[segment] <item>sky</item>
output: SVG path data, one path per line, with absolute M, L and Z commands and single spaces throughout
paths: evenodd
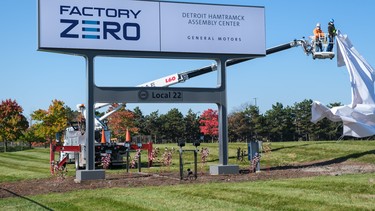
M 24 108 L 24 115 L 28 117 L 32 112 L 38 109 L 47 109 L 54 99 L 62 100 L 69 107 L 76 110 L 76 105 L 86 102 L 86 65 L 84 57 L 38 51 L 38 45 L 37 0 L 1 0 L 0 22 L 1 26 L 0 41 L 1 45 L 0 56 L 0 100 L 13 99 Z M 335 60 L 315 60 L 304 54 L 301 47 L 296 47 L 261 58 L 256 59 L 233 66 L 227 68 L 227 101 L 229 113 L 241 108 L 245 104 L 257 105 L 262 113 L 272 108 L 273 103 L 279 102 L 286 106 L 291 106 L 306 99 L 318 100 L 324 104 L 339 102 L 350 105 L 351 99 L 351 94 L 348 71 L 345 67 L 338 68 Z M 314 4 L 310 1 L 288 0 L 279 1 L 271 0 L 190 0 L 178 1 L 173 2 L 185 2 L 255 6 L 264 6 L 266 23 L 266 47 L 268 48 L 287 43 L 295 39 L 299 39 L 310 36 L 317 22 L 322 23 L 322 28 L 325 32 L 329 19 L 334 18 L 336 28 L 340 30 L 342 34 L 347 34 L 355 47 L 364 58 L 373 66 L 375 65 L 374 43 L 373 38 L 375 31 L 373 24 L 375 17 L 375 1 L 371 0 L 349 1 L 332 0 Z M 190 70 L 209 65 L 215 62 L 208 60 L 156 59 L 138 58 L 110 58 L 100 57 L 95 60 L 95 83 L 100 86 L 134 86 L 172 74 Z M 185 114 L 189 108 L 198 113 L 209 108 L 217 109 L 216 105 L 210 104 L 128 104 L 127 108 L 132 109 L 136 106 L 140 107 L 144 114 L 159 110 L 159 113 L 165 113 L 173 108 L 177 108 Z M 217 83 L 217 73 L 213 72 L 203 76 L 197 77 L 178 85 L 182 87 L 215 87 Z

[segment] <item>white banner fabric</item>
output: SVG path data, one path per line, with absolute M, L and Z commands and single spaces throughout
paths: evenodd
M 374 76 L 374 70 L 352 45 L 347 35 L 342 35 L 339 30 L 336 39 L 337 47 L 337 63 L 339 67 L 345 65 L 347 67 L 350 78 L 352 97 L 352 101 L 350 105 L 334 107 L 330 109 L 322 104 L 318 101 L 314 101 L 311 108 L 312 116 L 311 120 L 314 124 L 325 117 L 334 122 L 343 121 L 343 136 L 364 137 L 375 135 L 375 109 Z

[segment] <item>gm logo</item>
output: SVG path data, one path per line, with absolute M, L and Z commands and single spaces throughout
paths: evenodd
M 143 90 L 142 90 L 138 92 L 138 97 L 142 100 L 146 100 L 148 98 L 149 94 L 147 91 Z
M 91 18 L 86 20 L 78 19 L 60 19 L 60 23 L 67 25 L 64 30 L 60 34 L 60 38 L 73 38 L 94 39 L 105 39 L 113 38 L 116 40 L 129 40 L 136 41 L 140 39 L 140 25 L 137 23 L 129 22 L 107 21 L 91 20 Z M 136 19 L 141 12 L 141 10 L 136 11 L 125 9 L 104 8 L 88 7 L 64 6 L 60 6 L 60 15 L 68 15 L 74 17 L 76 16 L 81 17 L 103 17 L 122 20 L 132 18 Z M 81 32 L 82 33 L 77 33 L 77 29 Z

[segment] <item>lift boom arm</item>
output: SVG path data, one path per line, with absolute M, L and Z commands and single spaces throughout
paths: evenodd
M 217 64 L 212 64 L 212 65 L 193 70 L 188 71 L 167 76 L 153 81 L 138 85 L 138 87 L 165 87 L 180 83 L 192 78 L 217 70 Z M 289 49 L 293 47 L 302 46 L 303 50 L 306 55 L 310 55 L 312 52 L 312 46 L 306 40 L 303 39 L 299 40 L 294 40 L 291 42 L 270 48 L 266 49 L 266 55 L 268 55 Z M 247 61 L 254 59 L 252 58 L 245 58 L 243 59 L 232 59 L 228 61 L 226 65 L 230 66 L 241 63 Z
M 217 64 L 212 64 L 212 65 L 193 70 L 187 71 L 181 73 L 177 73 L 170 75 L 164 77 L 159 79 L 142 84 L 141 84 L 136 87 L 167 87 L 175 84 L 180 83 L 192 78 L 217 70 Z M 273 47 L 266 50 L 266 55 L 268 55 L 289 49 L 293 47 L 302 46 L 303 50 L 306 55 L 310 55 L 312 52 L 312 48 L 310 44 L 304 39 L 294 40 L 288 43 Z M 102 117 L 96 119 L 100 124 L 104 126 L 102 121 L 107 118 L 118 110 L 123 106 L 125 106 L 125 103 L 119 103 L 118 107 L 117 107 L 112 111 L 106 114 Z M 232 59 L 228 61 L 226 65 L 230 66 L 241 63 L 247 61 L 254 59 L 252 58 L 245 58 L 243 59 Z M 95 110 L 111 105 L 111 103 L 96 103 L 95 106 Z

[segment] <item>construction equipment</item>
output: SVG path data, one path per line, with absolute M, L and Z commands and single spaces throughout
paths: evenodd
M 55 169 L 70 162 L 75 162 L 75 169 L 84 168 L 86 164 L 85 141 L 86 143 L 85 122 L 71 122 L 69 127 L 65 131 L 63 143 L 51 144 L 50 151 L 51 172 L 53 175 Z M 149 156 L 152 151 L 152 142 L 142 144 L 140 148 L 137 144 L 124 145 L 126 143 L 120 143 L 112 142 L 110 132 L 104 120 L 125 106 L 125 103 L 120 103 L 117 107 L 112 110 L 101 117 L 95 117 L 95 163 L 99 166 L 102 162 L 102 160 L 108 157 L 110 160 L 110 166 L 123 166 L 123 158 L 126 154 L 128 147 L 132 150 L 138 149 L 147 150 Z M 79 104 L 77 107 L 78 111 L 86 117 L 86 110 L 84 104 Z M 96 104 L 94 109 L 99 109 L 112 104 L 105 103 L 107 104 Z M 55 162 L 55 152 L 60 152 L 59 160 Z
M 54 166 L 60 166 L 65 165 L 66 162 L 74 160 L 76 168 L 83 168 L 86 163 L 85 142 L 86 138 L 85 133 L 85 122 L 74 122 L 66 129 L 65 133 L 63 146 L 51 144 L 51 153 L 50 157 L 51 165 L 51 173 L 53 173 Z M 126 103 L 120 103 L 115 109 L 101 117 L 95 117 L 95 159 L 96 163 L 100 163 L 102 157 L 110 155 L 111 159 L 111 165 L 122 165 L 123 163 L 122 159 L 126 152 L 127 148 L 124 143 L 112 143 L 110 137 L 110 132 L 107 126 L 103 121 L 111 115 L 123 107 Z M 177 73 L 152 81 L 137 86 L 139 87 L 167 87 L 210 72 L 217 70 L 217 64 L 212 64 L 212 65 L 193 70 Z M 301 46 L 304 52 L 307 56 L 312 55 L 313 59 L 317 58 L 322 59 L 328 58 L 332 59 L 334 56 L 334 52 L 316 52 L 314 48 L 314 42 L 303 39 L 294 40 L 285 44 L 273 47 L 266 50 L 266 55 L 268 55 L 295 47 Z M 252 58 L 242 58 L 240 59 L 232 59 L 227 61 L 226 65 L 230 66 L 254 59 Z M 146 144 L 142 144 L 142 149 L 148 150 L 148 154 L 150 155 L 152 151 L 152 142 Z M 110 103 L 99 103 L 94 106 L 95 110 L 111 105 Z M 86 114 L 85 107 L 81 103 L 76 108 L 85 116 Z M 61 152 L 60 155 L 59 161 L 55 162 L 55 152 Z M 139 149 L 139 147 L 135 144 L 130 146 L 130 149 Z M 103 136 L 102 140 L 99 139 Z
M 217 64 L 211 64 L 213 65 L 203 67 L 198 69 L 173 74 L 159 79 L 142 84 L 137 87 L 165 87 L 180 83 L 192 78 L 217 70 Z M 301 46 L 304 53 L 308 56 L 312 55 L 312 59 L 327 59 L 327 58 L 331 59 L 335 56 L 334 52 L 316 52 L 314 48 L 315 44 L 311 35 L 309 40 L 305 40 L 304 36 L 303 38 L 298 40 L 296 39 L 290 42 L 270 48 L 266 49 L 266 55 L 269 55 L 275 53 L 295 47 Z M 227 61 L 226 65 L 230 66 L 241 63 L 247 61 L 254 59 L 252 58 L 243 58 L 241 59 L 232 59 Z M 324 45 L 328 43 L 326 43 L 322 46 L 327 47 Z
M 326 58 L 333 59 L 335 55 L 336 54 L 332 51 L 326 51 L 327 48 L 329 44 L 335 45 L 333 39 L 330 43 L 328 40 L 328 35 L 324 35 L 326 36 L 320 38 L 317 40 L 314 39 L 314 36 L 310 36 L 309 38 L 311 39 L 311 46 L 313 46 L 311 50 L 312 57 L 314 60 L 317 59 L 328 59 Z M 322 51 L 317 51 L 318 47 L 317 46 L 320 42 L 322 45 L 322 49 L 326 49 Z

